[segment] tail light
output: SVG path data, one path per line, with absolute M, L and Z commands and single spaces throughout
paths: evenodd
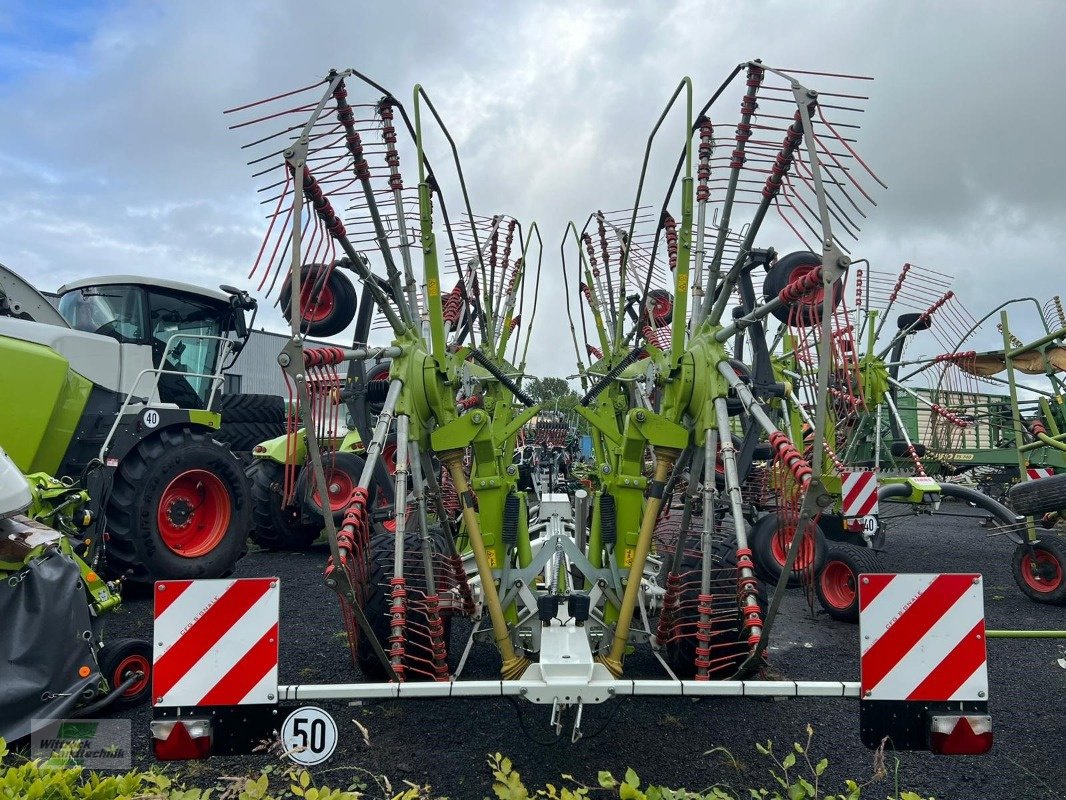
M 157 759 L 164 761 L 205 759 L 211 755 L 213 738 L 211 721 L 207 719 L 178 719 L 176 720 L 154 720 L 150 722 L 154 753 Z
M 930 748 L 932 752 L 944 755 L 976 755 L 988 752 L 993 745 L 993 733 L 990 715 L 944 715 L 932 717 L 930 728 Z

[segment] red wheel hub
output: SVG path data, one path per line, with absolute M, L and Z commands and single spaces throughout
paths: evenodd
M 857 591 L 855 577 L 852 571 L 843 561 L 829 561 L 825 565 L 819 579 L 824 599 L 827 603 L 838 609 L 846 609 L 854 603 Z
M 1052 553 L 1037 547 L 1022 557 L 1021 564 L 1022 577 L 1028 587 L 1040 593 L 1050 593 L 1055 591 L 1062 585 L 1063 577 L 1063 567 Z
M 112 688 L 118 687 L 132 673 L 140 672 L 141 676 L 123 692 L 123 697 L 134 697 L 148 686 L 150 679 L 151 666 L 147 658 L 141 655 L 134 654 L 127 657 L 120 662 L 110 677 Z
M 383 446 L 380 456 L 389 474 L 391 475 L 395 474 L 396 464 L 396 454 L 397 448 L 394 443 L 388 443 Z
M 309 275 L 301 290 L 301 307 L 303 311 L 303 319 L 308 322 L 319 322 L 327 318 L 333 313 L 335 305 L 335 295 L 327 279 L 318 292 L 312 295 L 316 280 Z
M 334 512 L 341 511 L 347 507 L 353 490 L 356 486 L 356 480 L 344 470 L 335 468 L 325 470 L 325 477 L 327 485 L 327 492 L 330 510 Z M 312 501 L 318 508 L 322 507 L 317 486 L 312 492 Z
M 794 525 L 790 525 L 785 529 L 776 531 L 771 539 L 771 552 L 778 564 L 783 567 L 795 533 Z M 794 571 L 803 571 L 811 568 L 814 562 L 815 548 L 813 538 L 808 529 L 799 547 L 793 566 Z
M 157 511 L 157 525 L 162 542 L 175 554 L 189 558 L 200 557 L 214 550 L 223 539 L 229 527 L 232 515 L 232 504 L 228 489 L 215 473 L 200 469 L 191 469 L 173 478 L 162 493 Z

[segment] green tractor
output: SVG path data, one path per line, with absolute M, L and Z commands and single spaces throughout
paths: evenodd
M 111 576 L 142 582 L 159 579 L 212 578 L 227 575 L 244 552 L 251 512 L 249 487 L 239 459 L 216 438 L 222 416 L 211 408 L 216 405 L 223 374 L 249 335 L 244 312 L 255 308 L 255 301 L 237 289 L 209 290 L 166 279 L 124 276 L 80 280 L 59 288 L 57 309 L 47 298 L 11 271 L 0 265 L 0 361 L 6 389 L 0 398 L 0 442 L 23 474 L 43 472 L 86 490 L 91 498 L 83 536 L 92 547 L 104 544 L 103 569 Z

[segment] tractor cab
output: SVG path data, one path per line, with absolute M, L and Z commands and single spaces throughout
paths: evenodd
M 60 288 L 58 311 L 72 328 L 113 338 L 122 343 L 142 345 L 151 348 L 153 366 L 160 370 L 159 400 L 186 408 L 204 408 L 210 396 L 213 378 L 218 372 L 221 340 L 233 336 L 240 340 L 234 350 L 238 352 L 248 334 L 243 311 L 254 306 L 254 301 L 236 290 L 229 294 L 174 281 L 133 276 L 111 276 L 75 281 Z

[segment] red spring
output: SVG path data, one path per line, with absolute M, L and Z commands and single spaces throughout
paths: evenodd
M 336 214 L 329 200 L 324 194 L 321 187 L 306 165 L 303 169 L 303 187 L 305 196 L 311 204 L 329 232 L 336 238 L 344 236 L 346 232 L 342 221 Z
M 459 291 L 458 285 L 449 292 L 443 296 L 442 313 L 445 322 L 452 325 L 457 324 L 462 313 L 463 305 L 463 300 Z
M 944 418 L 957 427 L 962 428 L 968 427 L 968 423 L 942 406 L 936 403 L 931 403 L 930 408 L 936 413 Z
M 347 94 L 342 81 L 338 86 L 333 95 L 336 101 L 336 115 L 338 120 L 344 127 L 346 134 L 346 145 L 354 161 L 354 167 L 357 177 L 362 180 L 368 180 L 370 176 L 369 167 L 365 159 L 360 135 L 354 128 L 354 113 L 346 100 Z
M 462 558 L 460 555 L 456 554 L 449 557 L 453 578 L 456 584 L 459 588 L 460 595 L 463 601 L 463 613 L 469 616 L 474 614 L 475 608 L 471 589 L 467 580 Z
M 665 230 L 665 236 L 669 261 L 669 267 L 672 272 L 676 268 L 678 256 L 678 238 L 676 222 L 671 215 L 667 214 L 663 218 L 663 223 Z
M 708 672 L 711 665 L 710 657 L 711 647 L 710 643 L 712 626 L 711 617 L 713 613 L 713 596 L 708 594 L 698 594 L 698 612 L 700 616 L 696 624 L 696 632 L 695 636 L 697 643 L 695 650 L 696 655 L 695 664 L 697 671 L 696 680 L 709 680 Z
M 889 297 L 889 304 L 895 301 L 899 292 L 900 291 L 908 273 L 911 268 L 910 263 L 905 263 L 903 266 L 896 283 Z
M 775 431 L 769 438 L 770 445 L 778 452 L 780 458 L 790 470 L 797 481 L 802 484 L 810 480 L 814 472 L 786 435 L 780 431 Z
M 676 610 L 678 606 L 678 599 L 681 587 L 681 579 L 678 573 L 672 571 L 668 573 L 667 580 L 660 617 L 656 633 L 656 638 L 659 644 L 665 643 L 672 637 Z
M 949 291 L 939 299 L 931 306 L 922 313 L 920 318 L 923 323 L 927 323 L 933 314 L 937 311 L 949 300 L 954 297 L 953 292 Z
M 610 262 L 610 257 L 606 234 L 606 227 L 602 219 L 598 219 L 598 230 L 600 242 L 602 259 L 605 269 L 609 268 Z
M 598 269 L 594 246 L 593 245 L 590 234 L 584 233 L 582 238 L 589 261 L 591 267 L 594 274 L 598 276 L 600 274 Z
M 602 351 L 598 348 L 588 343 L 586 346 L 587 353 L 597 359 L 602 359 L 603 355 Z
M 511 320 L 510 331 L 512 332 L 519 327 L 521 320 L 521 315 L 517 315 Z
M 457 406 L 463 409 L 469 409 L 483 405 L 483 397 L 480 395 L 474 395 L 458 401 Z
M 425 595 L 424 603 L 433 664 L 434 676 L 438 681 L 445 681 L 449 679 L 449 673 L 447 661 L 447 652 L 444 637 L 444 624 L 439 612 L 439 595 Z
M 802 122 L 798 110 L 795 115 L 795 121 L 787 130 L 781 150 L 777 154 L 773 165 L 762 191 L 763 197 L 769 200 L 776 196 L 781 189 L 783 178 L 791 169 L 796 149 L 801 141 L 803 135 Z
M 935 357 L 934 361 L 938 363 L 968 360 L 976 357 L 976 351 L 964 351 L 962 352 L 941 354 Z
M 331 347 L 325 347 L 321 348 L 308 348 L 304 350 L 304 361 L 305 367 L 317 367 L 329 365 L 338 365 L 344 362 L 344 352 L 341 348 Z
M 808 272 L 796 280 L 789 283 L 780 291 L 779 296 L 784 303 L 789 304 L 797 302 L 802 298 L 820 288 L 822 284 L 822 269 L 819 267 Z
M 1043 434 L 1047 435 L 1047 430 L 1042 420 L 1037 419 L 1032 421 L 1029 427 L 1032 434 L 1035 436 Z
M 908 453 L 914 465 L 918 476 L 922 477 L 926 477 L 926 473 L 923 465 L 913 445 L 908 445 Z
M 512 219 L 509 221 L 507 235 L 505 241 L 503 256 L 503 264 L 505 270 L 509 262 L 514 236 L 514 232 L 517 224 L 516 220 Z M 513 285 L 513 278 L 512 280 L 512 287 Z
M 581 292 L 583 293 L 587 301 L 590 308 L 595 308 L 595 306 L 592 294 L 591 289 L 588 285 L 582 282 L 580 285 Z

